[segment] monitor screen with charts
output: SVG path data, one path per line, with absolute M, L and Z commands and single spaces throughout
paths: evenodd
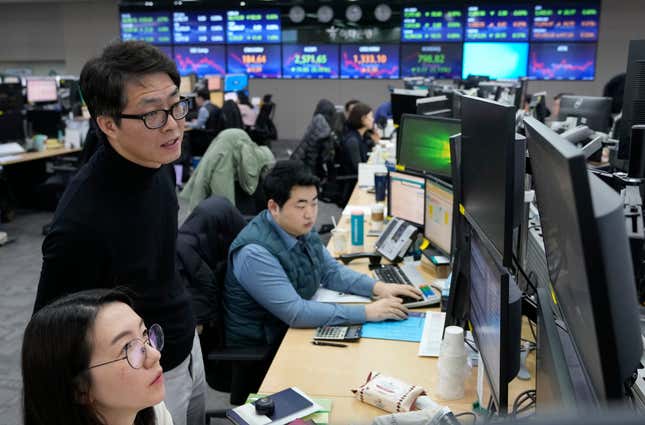
M 424 212 L 425 178 L 406 173 L 396 172 L 390 172 L 389 177 L 389 182 L 388 211 L 390 216 L 400 218 L 418 226 L 423 226 L 424 222 Z
M 452 190 L 432 179 L 426 179 L 425 186 L 425 208 L 424 231 L 424 237 L 429 240 L 432 245 L 449 255 L 451 251 L 452 233 L 452 227 L 453 195 Z

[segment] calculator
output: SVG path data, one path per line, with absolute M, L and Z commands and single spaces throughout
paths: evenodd
M 362 325 L 354 325 L 352 326 L 324 326 L 317 328 L 314 337 L 315 340 L 332 340 L 355 341 L 361 338 Z

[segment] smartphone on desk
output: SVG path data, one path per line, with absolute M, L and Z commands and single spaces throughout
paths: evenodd
M 345 341 L 358 341 L 361 337 L 362 329 L 362 325 L 354 325 L 350 326 L 322 326 L 316 329 L 313 339 L 316 340 Z

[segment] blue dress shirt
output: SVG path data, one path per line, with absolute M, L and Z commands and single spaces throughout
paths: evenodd
M 303 299 L 295 290 L 279 261 L 262 246 L 255 244 L 249 244 L 235 252 L 232 259 L 234 276 L 253 299 L 274 315 L 291 327 L 300 328 L 316 327 L 326 325 L 361 324 L 366 321 L 365 305 L 349 305 L 325 303 Z M 354 271 L 337 262 L 324 248 L 324 268 L 321 283 L 323 287 L 345 293 L 350 293 L 371 298 L 375 281 L 368 276 Z M 276 228 L 288 249 L 292 249 L 298 241 L 274 222 L 269 212 L 264 210 L 263 214 L 267 214 L 269 222 Z

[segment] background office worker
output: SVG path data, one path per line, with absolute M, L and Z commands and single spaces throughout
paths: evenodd
M 101 131 L 99 136 L 105 138 L 96 152 L 71 181 L 58 205 L 50 231 L 43 243 L 43 265 L 35 305 L 35 311 L 64 294 L 91 288 L 125 286 L 131 290 L 136 308 L 148 326 L 157 323 L 163 327 L 166 338 L 161 364 L 166 385 L 166 404 L 172 415 L 175 425 L 203 423 L 205 407 L 205 384 L 202 358 L 189 296 L 177 275 L 175 264 L 178 208 L 173 169 L 169 164 L 179 156 L 188 104 L 178 96 L 180 78 L 174 62 L 155 47 L 142 42 L 127 41 L 108 46 L 99 57 L 88 61 L 81 72 L 80 85 L 86 105 Z
M 218 107 L 210 102 L 210 93 L 207 88 L 202 88 L 196 91 L 195 100 L 196 106 L 199 107 L 197 119 L 186 123 L 186 128 L 199 129 L 207 129 L 207 123 L 210 118 L 213 122 L 217 122 L 219 116 L 220 110 Z
M 411 286 L 376 282 L 368 276 L 351 270 L 334 259 L 322 244 L 313 226 L 316 221 L 318 205 L 318 178 L 308 172 L 300 161 L 279 161 L 265 178 L 264 187 L 269 206 L 249 223 L 231 244 L 225 289 L 226 344 L 230 346 L 278 345 L 288 326 L 304 328 L 324 325 L 353 324 L 391 319 L 406 319 L 407 311 L 398 295 L 421 298 L 420 292 Z M 378 301 L 365 305 L 349 305 L 322 303 L 310 300 L 321 284 L 329 289 L 371 297 L 379 297 Z

